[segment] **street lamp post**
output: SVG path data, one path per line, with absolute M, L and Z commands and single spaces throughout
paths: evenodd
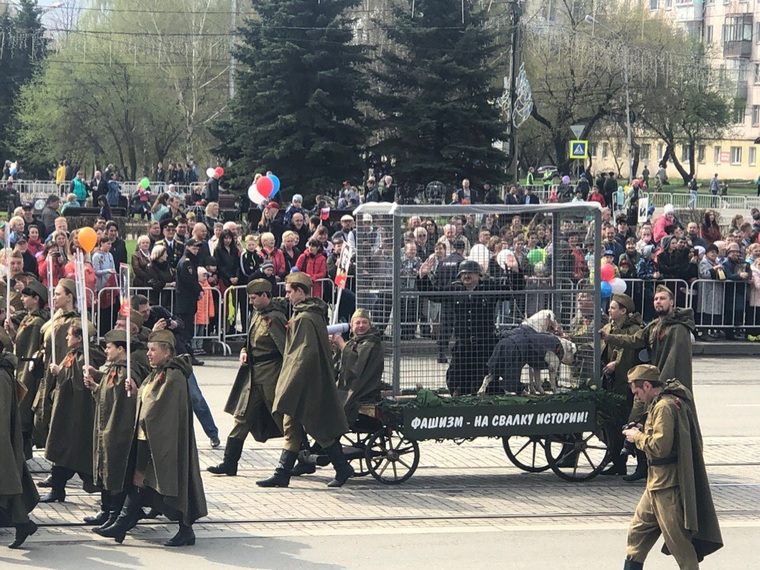
M 627 152 L 628 158 L 628 182 L 631 183 L 633 176 L 633 157 L 632 134 L 631 120 L 630 97 L 629 70 L 629 48 L 625 43 L 619 33 L 618 33 L 601 23 L 591 15 L 587 15 L 584 20 L 587 23 L 598 25 L 607 30 L 619 38 L 623 42 L 624 54 L 624 63 L 623 67 L 624 75 L 624 82 L 626 105 Z

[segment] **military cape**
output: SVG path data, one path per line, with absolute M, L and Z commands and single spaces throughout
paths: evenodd
M 352 336 L 345 344 L 339 355 L 338 372 L 338 391 L 342 401 L 348 424 L 353 425 L 356 421 L 361 403 L 366 402 L 376 402 L 380 400 L 382 376 L 384 369 L 384 350 L 381 337 L 378 331 L 373 330 L 362 336 Z

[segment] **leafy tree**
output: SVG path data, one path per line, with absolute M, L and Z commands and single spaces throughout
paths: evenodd
M 370 98 L 375 115 L 373 124 L 376 141 L 370 146 L 373 156 L 386 158 L 384 166 L 393 172 L 402 183 L 423 184 L 436 179 L 456 184 L 463 177 L 468 177 L 475 183 L 504 181 L 506 156 L 492 144 L 505 136 L 506 128 L 500 110 L 494 103 L 501 91 L 494 84 L 495 72 L 488 64 L 497 56 L 494 32 L 486 27 L 487 17 L 485 12 L 459 0 L 416 0 L 401 2 L 393 8 L 393 20 L 385 26 L 389 41 L 379 55 L 380 67 L 371 74 L 376 82 Z
M 7 159 L 11 158 L 9 144 L 11 128 L 13 123 L 11 119 L 13 106 L 21 88 L 30 82 L 34 74 L 47 52 L 47 41 L 43 36 L 43 28 L 40 17 L 41 12 L 37 6 L 37 2 L 32 0 L 19 0 L 18 8 L 13 15 L 9 14 L 9 4 L 5 5 L 5 10 L 0 17 L 0 31 L 3 46 L 0 50 L 0 87 L 0 119 L 0 158 Z
M 270 170 L 278 175 L 286 194 L 292 191 L 312 195 L 338 185 L 342 179 L 359 177 L 361 173 L 360 153 L 364 139 L 357 103 L 362 85 L 358 65 L 363 62 L 363 48 L 351 43 L 353 36 L 346 10 L 357 4 L 357 0 L 337 0 L 317 2 L 313 0 L 262 0 L 256 3 L 257 18 L 248 19 L 240 30 L 241 40 L 234 53 L 238 62 L 235 97 L 232 102 L 230 114 L 212 130 L 220 141 L 217 152 L 232 161 L 231 175 L 240 183 L 249 183 L 255 173 Z

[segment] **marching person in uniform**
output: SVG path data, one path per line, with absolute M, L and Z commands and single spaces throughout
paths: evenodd
M 142 514 L 142 505 L 149 505 L 179 524 L 179 531 L 164 546 L 176 547 L 196 544 L 192 524 L 207 514 L 206 502 L 200 472 L 187 379 L 193 368 L 185 358 L 175 356 L 175 338 L 171 331 L 163 330 L 151 333 L 148 344 L 148 357 L 153 370 L 139 387 L 130 379 L 126 379 L 127 388 L 138 402 L 127 478 L 134 485 L 129 491 L 121 513 L 112 525 L 96 533 L 102 536 L 113 538 L 119 543 L 123 542 L 126 533 L 134 527 Z
M 17 371 L 17 379 L 26 389 L 26 393 L 19 403 L 19 407 L 24 445 L 24 452 L 27 459 L 32 459 L 32 439 L 34 427 L 34 415 L 32 409 L 32 404 L 36 396 L 39 384 L 44 373 L 44 366 L 42 358 L 42 328 L 49 319 L 49 313 L 45 306 L 48 299 L 48 289 L 38 281 L 30 281 L 22 291 L 22 302 L 26 313 L 17 329 L 11 320 L 6 320 L 5 328 L 15 343 L 15 354 L 19 364 Z
M 15 378 L 16 359 L 12 353 L 4 352 L 0 354 L 0 467 L 0 516 L 15 526 L 15 540 L 8 546 L 13 549 L 19 548 L 29 536 L 37 532 L 37 526 L 28 516 L 40 500 L 38 493 L 27 467 L 24 453 L 21 420 L 18 406 L 25 389 Z
M 702 438 L 691 391 L 676 379 L 662 380 L 660 370 L 654 365 L 638 365 L 627 374 L 631 390 L 635 397 L 648 405 L 648 413 L 645 425 L 633 427 L 622 431 L 627 440 L 646 453 L 649 464 L 646 489 L 637 507 L 628 532 L 624 570 L 642 570 L 645 559 L 662 533 L 665 543 L 662 552 L 673 555 L 682 570 L 696 570 L 705 556 L 721 548 L 723 543 L 704 464 Z
M 603 343 L 602 348 L 602 360 L 606 363 L 602 371 L 604 376 L 603 384 L 607 390 L 616 394 L 627 396 L 627 407 L 629 411 L 628 422 L 641 423 L 646 413 L 646 406 L 641 402 L 633 398 L 628 382 L 628 371 L 640 362 L 638 356 L 639 350 L 628 348 L 614 348 Z M 612 334 L 622 334 L 627 335 L 634 334 L 643 328 L 643 323 L 639 314 L 635 312 L 635 305 L 633 300 L 630 296 L 623 294 L 616 294 L 611 297 L 608 312 L 610 321 L 603 329 Z M 600 474 L 605 475 L 624 475 L 628 481 L 626 466 L 627 455 L 619 453 L 623 450 L 624 438 L 614 429 L 611 435 L 614 439 L 610 444 L 612 459 L 612 465 Z M 646 460 L 641 451 L 637 455 L 639 467 L 643 464 L 643 476 L 646 477 Z M 643 457 L 638 458 L 641 452 Z
M 280 374 L 285 346 L 287 319 L 285 301 L 278 298 L 272 299 L 272 283 L 266 279 L 256 279 L 247 284 L 248 299 L 255 311 L 248 333 L 246 345 L 240 352 L 240 369 L 225 406 L 225 411 L 235 417 L 235 424 L 227 439 L 223 463 L 206 469 L 213 474 L 236 475 L 238 463 L 241 456 L 245 438 L 250 432 L 257 441 L 263 442 L 272 437 L 280 437 L 282 433 L 282 417 L 273 418 L 272 412 L 278 378 Z
M 50 363 L 49 369 L 55 382 L 49 432 L 45 447 L 45 456 L 53 465 L 51 469 L 52 480 L 51 491 L 39 502 L 64 502 L 66 496 L 65 487 L 67 482 L 76 472 L 83 481 L 85 491 L 93 493 L 96 489 L 92 484 L 93 428 L 94 423 L 95 403 L 84 383 L 84 372 L 83 334 L 95 336 L 95 327 L 90 322 L 85 323 L 89 328 L 85 334 L 79 320 L 70 325 L 66 340 L 69 351 L 61 363 Z M 98 366 L 104 364 L 105 358 L 99 346 L 90 344 L 90 361 Z
M 36 448 L 44 448 L 48 435 L 52 405 L 51 393 L 55 387 L 55 379 L 50 370 L 50 364 L 58 364 L 63 360 L 68 351 L 66 338 L 71 324 L 80 323 L 80 316 L 75 307 L 76 286 L 74 280 L 62 278 L 54 290 L 51 310 L 54 314 L 52 321 L 48 321 L 42 328 L 44 357 L 44 371 L 33 403 L 34 417 L 34 427 L 33 438 Z M 40 483 L 40 487 L 50 487 L 52 483 L 52 476 Z M 52 353 L 53 343 L 52 339 L 55 335 L 55 354 Z
M 128 453 L 132 439 L 136 406 L 136 398 L 130 396 L 125 387 L 127 375 L 126 330 L 111 330 L 104 336 L 105 343 L 106 365 L 99 370 L 91 365 L 84 367 L 84 385 L 91 390 L 96 404 L 93 437 L 94 442 L 92 463 L 94 483 L 101 488 L 101 511 L 93 516 L 84 518 L 85 523 L 96 525 L 102 530 L 113 524 L 121 511 L 126 495 L 125 481 L 127 469 Z M 130 376 L 139 385 L 142 377 L 133 365 Z
M 293 307 L 293 315 L 287 326 L 283 365 L 277 385 L 273 411 L 281 416 L 285 441 L 280 460 L 273 476 L 256 484 L 262 487 L 288 487 L 290 476 L 306 434 L 311 435 L 324 450 L 335 468 L 335 478 L 328 483 L 328 487 L 340 487 L 355 473 L 345 458 L 339 438 L 349 430 L 337 390 L 327 329 L 327 305 L 320 299 L 308 296 L 313 286 L 311 278 L 304 273 L 296 272 L 286 276 L 286 297 Z

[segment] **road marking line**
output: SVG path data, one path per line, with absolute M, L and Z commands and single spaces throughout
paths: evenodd
M 760 404 L 728 404 L 727 407 L 760 407 Z

